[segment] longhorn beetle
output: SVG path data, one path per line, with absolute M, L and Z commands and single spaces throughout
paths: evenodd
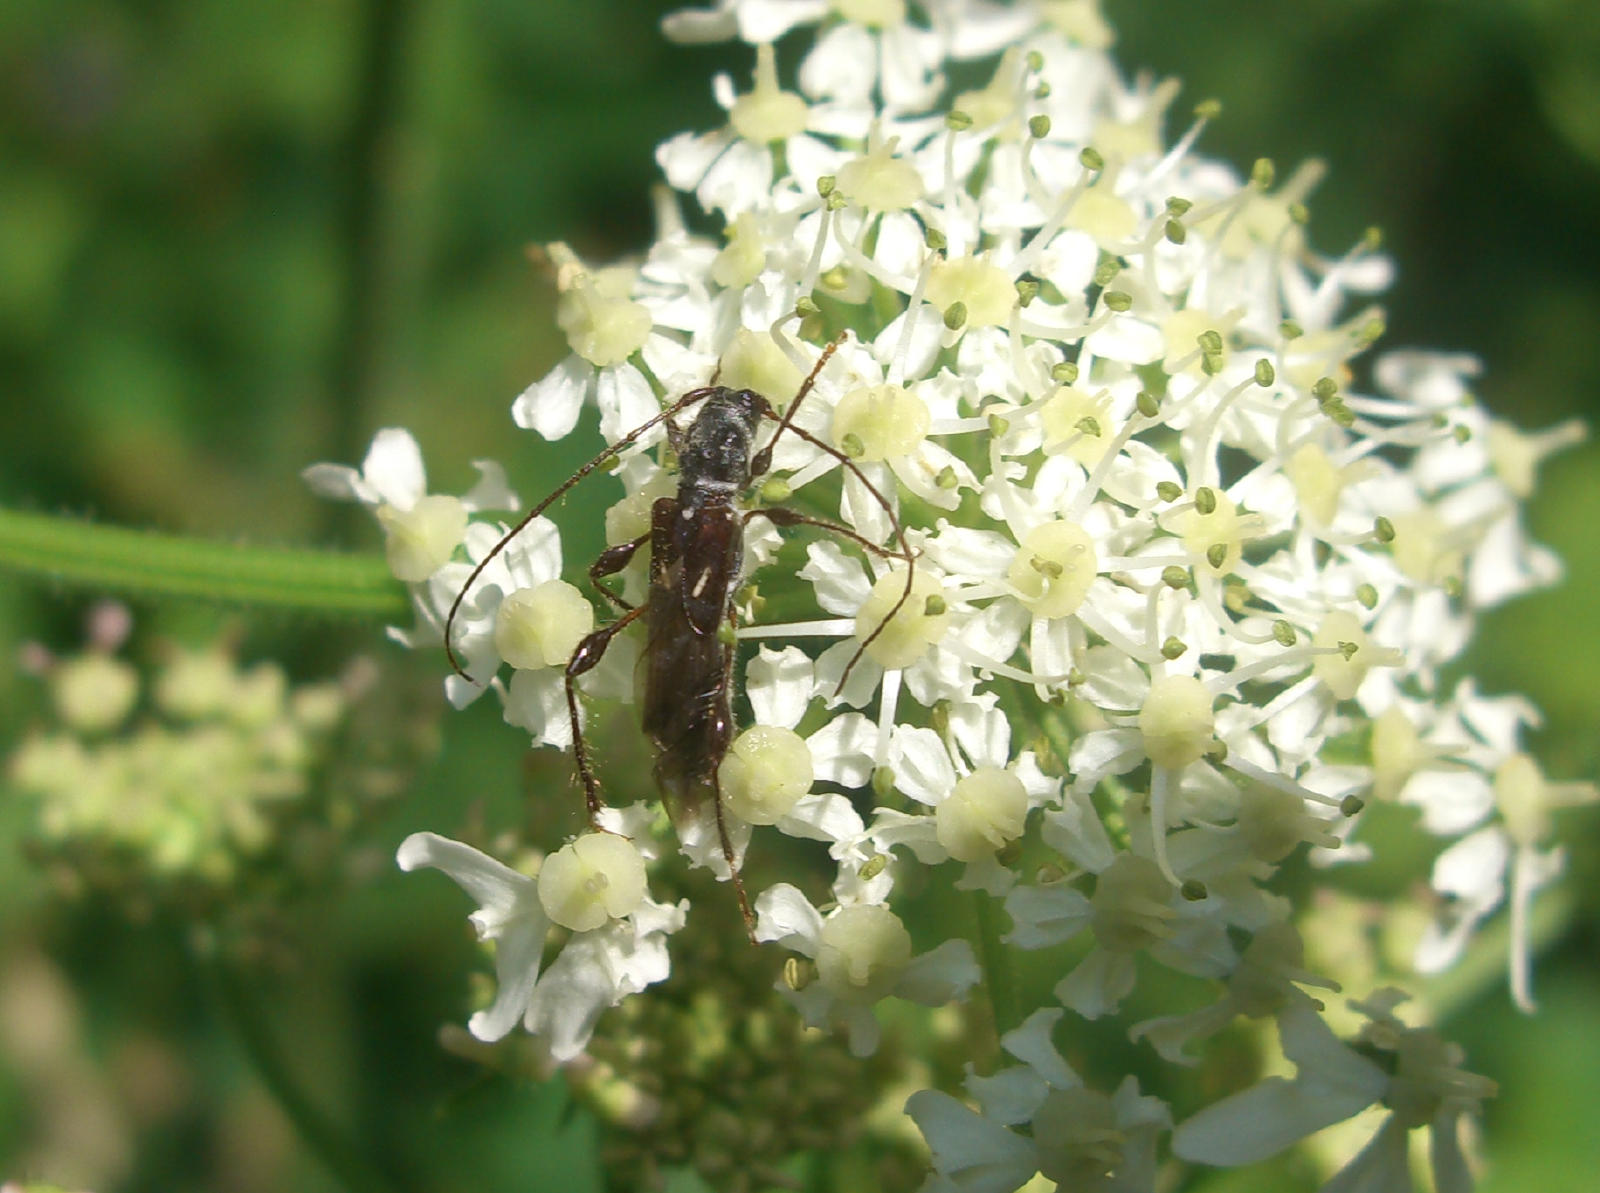
M 445 649 L 454 671 L 466 678 L 451 641 L 452 624 L 463 600 L 482 570 L 524 528 L 572 488 L 656 425 L 664 425 L 679 466 L 678 493 L 654 501 L 649 532 L 603 551 L 587 571 L 595 588 L 620 611 L 617 619 L 587 635 L 575 648 L 564 671 L 577 774 L 584 788 L 589 823 L 596 828 L 604 801 L 582 732 L 576 681 L 599 663 L 613 637 L 642 618 L 648 637 L 640 663 L 642 727 L 655 746 L 654 778 L 678 831 L 700 819 L 708 798 L 746 927 L 753 930 L 753 919 L 736 860 L 722 801 L 718 772 L 735 736 L 731 701 L 736 651 L 735 594 L 741 579 L 744 525 L 761 516 L 779 528 L 812 524 L 848 539 L 874 554 L 906 563 L 905 587 L 895 605 L 860 644 L 841 677 L 840 688 L 868 646 L 900 611 L 912 592 L 914 559 L 890 502 L 845 454 L 793 423 L 795 414 L 843 337 L 828 343 L 781 418 L 762 394 L 712 384 L 687 393 L 587 462 L 521 519 L 473 569 L 452 603 L 445 625 Z M 739 496 L 770 469 L 774 445 L 785 430 L 834 457 L 859 480 L 889 516 L 897 549 L 884 548 L 842 525 L 774 506 L 741 508 Z M 636 607 L 598 582 L 621 571 L 644 545 L 649 544 L 649 590 L 644 602 Z M 779 424 L 765 446 L 755 451 L 754 438 L 762 419 Z M 685 431 L 674 418 L 696 404 L 701 407 Z

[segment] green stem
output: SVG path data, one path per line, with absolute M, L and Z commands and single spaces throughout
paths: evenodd
M 983 892 L 974 891 L 973 896 L 978 928 L 979 959 L 984 974 L 997 1036 L 1001 1036 L 1020 1025 L 1015 979 L 1009 953 L 1001 939 L 1000 917 L 995 900 Z
M 261 605 L 314 613 L 386 620 L 404 620 L 410 607 L 404 587 L 392 578 L 383 559 L 375 555 L 349 555 L 302 549 L 241 545 L 91 523 L 78 519 L 0 509 L 0 570 L 44 578 L 71 586 L 145 596 L 196 598 L 216 603 Z
M 404 1187 L 373 1164 L 331 1120 L 306 1095 L 293 1078 L 255 998 L 249 993 L 249 982 L 220 956 L 216 942 L 205 942 L 194 951 L 225 1018 L 244 1047 L 264 1086 L 309 1148 L 345 1188 L 356 1193 L 399 1193 Z

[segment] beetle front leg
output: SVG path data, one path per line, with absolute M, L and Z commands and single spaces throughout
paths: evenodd
M 591 827 L 599 829 L 598 818 L 600 810 L 606 806 L 593 770 L 583 732 L 577 696 L 576 680 L 599 664 L 612 638 L 641 615 L 647 605 L 630 609 L 615 622 L 589 634 L 576 647 L 565 669 L 565 690 L 573 738 L 575 765 L 584 790 L 588 817 Z
M 600 583 L 601 579 L 618 574 L 630 563 L 640 547 L 650 540 L 652 532 L 647 532 L 632 541 L 606 548 L 589 567 L 588 574 L 592 585 L 597 592 L 621 611 L 627 612 L 635 608 L 632 604 Z

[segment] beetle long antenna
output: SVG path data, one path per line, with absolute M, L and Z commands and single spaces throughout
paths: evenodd
M 841 465 L 853 474 L 889 517 L 900 550 L 897 557 L 903 559 L 907 565 L 904 589 L 895 603 L 880 622 L 862 642 L 847 664 L 835 689 L 836 697 L 869 645 L 878 638 L 911 597 L 914 580 L 914 555 L 905 536 L 903 526 L 886 496 L 877 488 L 856 463 L 841 451 L 800 427 L 791 425 L 791 430 L 800 438 L 840 461 Z
M 668 407 L 635 428 L 617 443 L 607 447 L 585 464 L 535 506 L 499 540 L 486 556 L 476 565 L 456 595 L 448 612 L 444 629 L 444 644 L 448 660 L 455 674 L 472 681 L 456 655 L 452 639 L 453 624 L 463 600 L 487 565 L 524 529 L 548 508 L 591 473 L 637 441 L 640 436 L 653 427 L 668 420 L 688 406 L 709 396 L 715 388 L 709 386 L 690 391 Z
M 794 397 L 779 420 L 779 426 L 767 443 L 751 460 L 751 475 L 753 479 L 766 473 L 770 468 L 774 446 L 786 428 L 800 433 L 801 429 L 793 426 L 792 421 L 803 401 L 813 389 L 820 373 L 837 349 L 849 335 L 848 330 L 843 330 L 825 346 Z M 801 436 L 815 442 L 810 436 Z

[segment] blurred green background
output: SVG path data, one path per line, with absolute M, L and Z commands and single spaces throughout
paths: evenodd
M 377 427 L 406 425 L 423 445 L 435 490 L 461 491 L 478 456 L 503 460 L 526 498 L 589 453 L 593 439 L 549 446 L 511 426 L 509 400 L 565 352 L 551 325 L 552 292 L 522 254 L 526 244 L 564 238 L 595 261 L 639 250 L 649 241 L 653 146 L 674 132 L 717 124 L 708 78 L 718 68 L 743 78 L 753 57 L 745 47 L 673 48 L 655 29 L 670 3 L 635 0 L 7 0 L 0 21 L 0 504 L 251 542 L 377 548 L 379 536 L 357 512 L 316 503 L 297 478 L 311 460 L 358 461 Z M 1306 0 L 1271 6 L 1239 0 L 1184 5 L 1109 1 L 1123 69 L 1185 79 L 1178 112 L 1209 96 L 1224 104 L 1201 149 L 1233 161 L 1326 159 L 1332 169 L 1312 201 L 1312 243 L 1336 254 L 1376 223 L 1399 266 L 1386 343 L 1477 352 L 1488 405 L 1528 428 L 1595 413 L 1600 394 L 1600 32 L 1588 0 Z M 194 963 L 183 926 L 158 914 L 138 922 L 111 901 L 65 901 L 22 856 L 29 812 L 10 797 L 0 807 L 0 1175 L 92 1181 L 103 1191 L 339 1188 L 288 1131 Z M 260 991 L 298 1081 L 380 1155 L 399 1187 L 421 1189 L 600 1188 L 592 1122 L 553 1088 L 489 1081 L 436 1047 L 437 1025 L 457 1019 L 472 958 L 459 894 L 441 879 L 401 881 L 386 868 L 392 845 L 414 828 L 456 829 L 475 800 L 490 826 L 517 824 L 530 785 L 570 794 L 560 766 L 527 766 L 491 708 L 446 723 L 441 751 L 373 831 L 374 878 L 348 897 L 303 903 L 278 929 L 292 963 Z M 1565 822 L 1579 837 L 1564 885 L 1572 905 L 1538 966 L 1539 1018 L 1517 1017 L 1498 983 L 1461 1005 L 1448 1027 L 1503 1090 L 1484 1120 L 1493 1189 L 1590 1190 L 1600 1077 L 1597 817 L 1585 811 Z M 1472 666 L 1489 691 L 1526 690 L 1549 718 L 1535 745 L 1553 778 L 1595 777 L 1596 622 L 1587 597 L 1600 583 L 1598 455 L 1590 444 L 1550 463 L 1529 522 L 1568 562 L 1565 585 L 1490 614 Z M 377 628 L 140 605 L 133 655 L 163 637 L 197 642 L 226 627 L 248 658 L 280 658 L 298 678 L 326 677 L 354 650 L 380 650 Z M 87 596 L 8 580 L 0 589 L 0 651 L 10 660 L 30 640 L 68 651 L 81 639 Z M 44 706 L 36 679 L 0 669 L 0 748 L 12 746 Z M 586 558 L 600 541 L 593 499 L 566 506 L 568 558 Z M 383 654 L 395 683 L 431 692 L 439 665 Z M 1290 1187 L 1273 1178 L 1218 1175 L 1205 1188 Z M 68 1171 L 17 1171 L 41 1154 L 73 1159 Z

